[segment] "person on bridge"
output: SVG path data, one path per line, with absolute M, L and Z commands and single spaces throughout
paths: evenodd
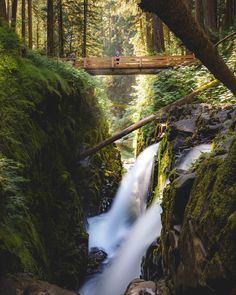
M 120 54 L 119 51 L 116 51 L 116 55 L 115 53 L 116 58 L 115 59 L 116 63 L 114 64 L 119 65 L 120 58 Z

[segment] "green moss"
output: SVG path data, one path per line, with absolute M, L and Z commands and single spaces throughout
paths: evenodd
M 85 211 L 96 214 L 99 209 L 102 190 L 108 179 L 114 187 L 120 181 L 121 165 L 118 150 L 113 146 L 104 149 L 89 160 L 86 167 L 82 166 L 79 159 L 79 154 L 85 149 L 94 145 L 109 135 L 108 125 L 104 117 L 95 95 L 93 79 L 85 72 L 75 70 L 72 66 L 31 53 L 24 53 L 24 58 L 20 57 L 22 50 L 20 43 L 12 46 L 12 50 L 8 49 L 10 42 L 1 41 L 9 34 L 8 29 L 6 35 L 0 26 L 0 182 L 0 258 L 6 257 L 4 265 L 0 263 L 0 273 L 20 271 L 29 271 L 41 277 L 71 288 L 76 287 L 82 282 L 86 271 L 88 238 L 85 229 Z
M 225 159 L 213 154 L 210 159 L 205 159 L 197 171 L 198 175 L 192 190 L 191 196 L 185 214 L 185 220 L 183 230 L 183 236 L 188 239 L 189 226 L 188 222 L 190 219 L 195 226 L 195 230 L 203 242 L 208 247 L 206 263 L 204 270 L 204 274 L 205 280 L 209 277 L 213 276 L 212 263 L 222 271 L 217 274 L 224 276 L 229 272 L 232 276 L 236 275 L 235 269 L 236 265 L 236 246 L 235 242 L 236 226 L 235 216 L 236 202 L 236 177 L 235 173 L 236 169 L 236 140 L 234 136 L 229 153 Z M 220 274 L 223 270 L 224 274 Z
M 155 181 L 156 185 L 154 194 L 153 199 L 154 200 L 161 197 L 167 180 L 170 174 L 173 160 L 172 158 L 173 154 L 173 144 L 172 142 L 168 140 L 168 133 L 162 140 L 160 143 L 158 151 L 157 160 L 157 164 L 156 168 L 157 172 L 157 178 Z

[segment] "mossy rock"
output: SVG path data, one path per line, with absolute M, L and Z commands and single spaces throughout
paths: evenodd
M 203 159 L 197 169 L 197 176 L 194 182 L 187 205 L 184 212 L 184 218 L 179 228 L 175 227 L 173 222 L 174 202 L 177 190 L 173 183 L 166 191 L 164 195 L 164 205 L 162 218 L 163 222 L 163 229 L 161 237 L 162 255 L 164 267 L 164 272 L 174 283 L 174 289 L 177 294 L 197 294 L 198 291 L 202 294 L 231 294 L 235 288 L 236 270 L 235 216 L 236 204 L 236 177 L 235 173 L 236 169 L 236 139 L 234 135 L 228 155 L 223 157 L 213 153 L 211 157 Z M 171 232 L 175 233 L 175 243 L 173 241 Z
M 0 27 L 0 154 L 5 163 L 2 170 L 0 166 L 0 208 L 1 218 L 0 233 L 0 256 L 5 258 L 4 265 L 0 264 L 0 273 L 20 271 L 32 272 L 40 278 L 46 279 L 71 288 L 77 288 L 82 282 L 86 273 L 87 259 L 87 249 L 88 237 L 85 230 L 86 222 L 86 212 L 98 213 L 101 199 L 101 192 L 106 183 L 106 179 L 112 179 L 114 186 L 119 184 L 121 173 L 121 163 L 118 151 L 114 145 L 103 150 L 89 160 L 89 166 L 85 167 L 80 163 L 79 156 L 80 152 L 106 138 L 109 134 L 108 125 L 96 96 L 93 79 L 83 71 L 78 71 L 68 64 L 51 60 L 31 52 L 25 52 L 22 58 L 22 47 L 14 32 L 9 29 Z M 7 35 L 14 43 L 2 41 Z M 105 163 L 104 169 L 100 167 Z

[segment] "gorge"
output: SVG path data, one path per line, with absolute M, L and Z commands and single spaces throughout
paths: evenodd
M 205 7 L 202 24 L 199 14 L 200 3 L 206 5 L 206 1 L 159 1 L 157 10 L 155 1 L 143 0 L 141 6 L 135 1 L 85 1 L 79 0 L 51 2 L 33 2 L 33 39 L 30 41 L 30 29 L 23 35 L 25 2 L 18 1 L 22 13 L 15 24 L 4 11 L 15 7 L 13 3 L 0 0 L 0 295 L 231 295 L 236 295 L 236 100 L 234 94 L 236 40 L 224 38 L 227 32 L 233 34 L 234 23 L 229 16 L 230 1 L 217 2 L 217 30 L 208 23 L 210 11 Z M 94 77 L 74 66 L 78 59 L 95 55 L 112 61 L 129 56 L 129 61 L 141 55 L 149 56 L 148 60 L 172 57 L 193 55 L 170 30 L 167 25 L 181 38 L 184 33 L 183 24 L 189 23 L 196 13 L 196 18 L 190 28 L 194 34 L 190 50 L 199 51 L 197 56 L 205 63 L 207 47 L 195 46 L 195 40 L 205 40 L 214 54 L 206 63 L 211 72 L 195 58 L 190 63 L 173 66 L 151 75 Z M 53 14 L 54 38 L 45 37 L 45 23 Z M 182 13 L 189 16 L 182 23 L 178 16 L 171 19 L 176 8 L 170 4 L 179 2 Z M 118 142 L 110 143 L 93 150 L 115 134 L 123 133 Z M 138 126 L 133 134 L 125 129 L 151 117 L 147 124 Z M 209 43 L 222 37 L 224 41 L 217 47 Z M 230 82 L 220 67 L 223 63 L 230 78 Z M 214 78 L 213 74 L 223 81 L 226 87 Z M 218 61 L 217 65 L 211 62 L 213 57 Z M 29 17 L 31 8 L 29 0 L 28 7 Z M 141 11 L 140 6 L 151 12 Z

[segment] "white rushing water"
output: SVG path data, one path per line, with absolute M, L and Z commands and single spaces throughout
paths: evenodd
M 203 144 L 196 146 L 191 149 L 183 159 L 180 163 L 177 168 L 185 170 L 189 170 L 194 162 L 200 157 L 202 153 L 210 153 L 212 150 L 212 144 Z
M 112 206 L 109 212 L 89 219 L 89 227 L 88 231 L 89 235 L 89 249 L 95 247 L 103 249 L 108 255 L 103 273 L 94 275 L 91 279 L 87 281 L 80 291 L 80 295 L 123 295 L 129 283 L 134 279 L 140 277 L 141 265 L 142 258 L 150 244 L 160 235 L 161 229 L 161 207 L 159 203 L 152 205 L 152 207 L 146 210 L 146 199 L 150 182 L 154 157 L 158 149 L 158 143 L 149 147 L 141 153 L 134 165 L 125 176 L 116 195 Z M 202 153 L 211 152 L 212 148 L 212 144 L 201 144 L 191 149 L 183 158 L 178 166 L 178 169 L 189 170 L 194 162 L 199 158 Z M 168 179 L 166 185 L 169 183 Z
M 159 204 L 156 204 L 146 211 L 146 199 L 150 182 L 154 157 L 157 152 L 158 144 L 154 144 L 141 153 L 135 164 L 123 179 L 112 206 L 109 212 L 89 219 L 89 248 L 96 247 L 103 249 L 108 255 L 109 262 L 104 271 L 104 273 L 96 275 L 84 285 L 80 291 L 80 295 L 122 295 L 130 281 L 140 276 L 141 261 L 144 254 L 150 244 L 160 235 L 161 227 L 161 217 L 160 219 L 161 208 Z

